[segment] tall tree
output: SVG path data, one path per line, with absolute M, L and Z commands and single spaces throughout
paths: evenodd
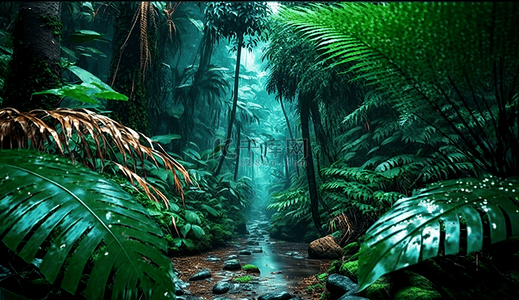
M 217 39 L 221 37 L 227 38 L 230 41 L 234 41 L 234 48 L 237 52 L 237 57 L 234 81 L 233 102 L 229 117 L 227 134 L 221 157 L 217 168 L 215 172 L 215 176 L 219 174 L 228 151 L 228 147 L 231 140 L 232 131 L 235 120 L 238 97 L 239 75 L 240 69 L 241 51 L 244 46 L 250 49 L 257 44 L 258 39 L 266 27 L 266 20 L 269 10 L 267 4 L 263 2 L 219 2 L 209 4 L 206 9 L 207 25 L 212 27 L 217 33 Z M 244 42 L 245 35 L 249 36 L 247 43 Z
M 34 109 L 52 109 L 57 107 L 59 98 L 52 95 L 38 95 L 32 96 L 32 93 L 59 87 L 61 80 L 60 49 L 60 41 L 62 25 L 61 20 L 61 2 L 22 2 L 16 20 L 13 35 L 13 52 L 9 67 L 9 74 L 5 82 L 3 98 L 3 107 L 12 107 L 22 111 L 28 111 Z
M 145 77 L 157 62 L 155 59 L 157 55 L 157 33 L 156 22 L 157 16 L 152 2 L 122 2 L 118 4 L 118 13 L 114 27 L 113 48 L 113 55 L 110 66 L 110 85 L 115 89 L 128 96 L 129 100 L 124 103 L 110 102 L 108 108 L 114 112 L 113 118 L 134 129 L 147 135 L 151 133 L 148 111 L 148 90 L 146 80 L 154 80 L 152 76 Z
M 296 109 L 299 110 L 304 147 L 306 176 L 307 178 L 310 197 L 310 209 L 315 226 L 321 235 L 325 235 L 324 231 L 321 227 L 321 222 L 319 212 L 319 203 L 321 200 L 318 192 L 314 164 L 312 146 L 310 138 L 309 123 L 311 113 L 311 109 L 317 96 L 317 89 L 318 85 L 313 84 L 313 76 L 316 73 L 311 71 L 311 67 L 315 62 L 315 53 L 309 43 L 301 39 L 292 32 L 274 25 L 271 37 L 271 42 L 264 55 L 264 59 L 268 59 L 271 62 L 270 67 L 270 74 L 267 85 L 267 91 L 270 93 L 276 92 L 278 99 L 285 99 L 288 101 L 297 101 Z

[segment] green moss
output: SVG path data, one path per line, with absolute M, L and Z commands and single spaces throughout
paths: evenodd
M 323 273 L 318 275 L 317 274 L 317 279 L 321 282 L 326 282 L 328 275 L 328 273 Z
M 32 96 L 32 93 L 54 88 L 58 88 L 62 85 L 56 71 L 51 70 L 51 66 L 46 62 L 36 57 L 24 57 L 22 63 L 15 65 L 11 65 L 11 74 L 5 82 L 4 89 L 6 92 L 4 100 L 6 102 L 5 105 L 16 108 L 21 111 L 29 111 L 33 109 L 55 109 L 59 101 L 59 97 L 52 95 L 36 95 Z M 55 70 L 61 68 L 57 66 L 52 68 Z M 18 57 L 17 61 L 23 58 Z M 13 56 L 18 55 L 13 53 Z
M 233 237 L 233 233 L 229 230 L 229 228 L 223 224 L 211 223 L 210 226 L 210 233 L 213 235 L 214 239 L 213 244 L 216 245 L 223 245 L 225 242 Z
M 358 242 L 354 242 L 347 244 L 344 248 L 343 246 L 342 255 L 347 257 L 350 256 L 357 254 L 360 248 L 360 246 Z
M 426 300 L 441 299 L 441 295 L 436 291 L 429 290 L 418 287 L 413 286 L 409 286 L 401 289 L 397 292 L 395 294 L 394 299 L 397 300 Z
M 256 266 L 251 264 L 247 264 L 243 266 L 242 269 L 246 271 L 259 272 L 259 268 Z
M 194 247 L 198 250 L 203 251 L 208 250 L 211 248 L 213 241 L 213 236 L 210 234 L 205 234 L 199 237 L 195 237 L 192 233 L 192 231 L 190 231 L 190 237 L 193 241 L 194 243 Z
M 128 24 L 132 24 L 135 11 L 134 3 L 128 2 L 120 6 L 119 16 L 114 26 L 115 33 L 113 39 L 113 53 L 120 53 L 121 47 L 126 43 L 124 50 L 120 55 L 113 55 L 110 67 L 110 81 L 115 77 L 113 85 L 113 89 L 129 97 L 129 101 L 108 101 L 107 108 L 112 111 L 112 118 L 131 128 L 148 136 L 151 134 L 151 127 L 148 113 L 149 105 L 149 101 L 152 97 L 151 92 L 147 87 L 146 82 L 153 79 L 153 74 L 147 74 L 145 83 L 143 76 L 141 67 L 139 54 L 141 49 L 139 37 L 135 32 L 131 33 L 129 38 L 130 28 Z M 152 53 L 151 62 L 156 61 Z
M 341 266 L 341 262 L 338 260 L 333 260 L 330 266 L 330 267 L 327 272 L 329 274 L 338 273 Z
M 426 278 L 425 277 L 414 272 L 408 271 L 405 270 L 404 272 L 408 277 L 408 279 L 409 285 L 419 287 L 423 289 L 434 290 L 434 287 L 430 281 Z
M 360 295 L 367 298 L 371 300 L 385 300 L 390 298 L 390 290 L 391 286 L 387 281 L 386 277 L 381 277 L 383 278 L 380 278 L 360 293 Z
M 59 37 L 61 43 L 61 33 L 63 28 L 63 24 L 59 18 L 52 16 L 42 16 L 42 17 L 46 22 L 47 25 L 53 29 L 53 34 Z
M 323 287 L 323 285 L 319 283 L 318 283 L 316 284 L 315 284 L 308 286 L 306 290 L 309 292 L 313 292 L 313 291 L 322 289 Z
M 339 270 L 339 274 L 346 276 L 350 278 L 355 281 L 357 280 L 358 260 L 354 260 L 356 261 L 352 261 L 344 262 L 341 266 Z
M 235 281 L 241 283 L 247 283 L 251 281 L 252 281 L 253 278 L 251 276 L 247 275 L 245 276 L 234 278 Z

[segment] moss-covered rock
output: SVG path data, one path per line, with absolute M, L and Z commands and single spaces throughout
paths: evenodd
M 358 242 L 352 242 L 343 247 L 342 251 L 342 255 L 346 257 L 350 257 L 358 253 L 360 246 Z
M 339 274 L 346 276 L 355 281 L 357 281 L 357 280 L 358 260 L 356 260 L 352 261 L 344 262 L 341 266 L 339 270 Z
M 254 265 L 250 264 L 247 264 L 243 266 L 242 269 L 248 272 L 255 272 L 259 273 L 260 271 L 258 267 Z
M 419 288 L 430 290 L 434 290 L 434 287 L 432 283 L 426 278 L 425 277 L 414 272 L 408 271 L 404 271 L 408 278 L 409 285 L 412 286 L 421 287 Z
M 323 274 L 319 274 L 316 276 L 319 281 L 325 283 L 329 274 L 327 273 L 321 273 Z
M 425 289 L 415 286 L 409 286 L 401 289 L 396 292 L 394 296 L 394 300 L 426 300 L 441 299 L 441 295 L 437 291 L 433 290 Z
M 428 279 L 421 275 L 415 272 L 408 270 L 400 270 L 390 274 L 390 280 L 392 284 L 392 289 L 393 299 L 409 300 L 410 299 L 441 299 L 441 295 L 437 292 L 432 283 Z
M 371 300 L 384 300 L 391 299 L 390 295 L 391 285 L 388 281 L 386 277 L 381 277 L 376 281 L 361 292 L 360 295 L 367 298 Z
M 330 267 L 327 272 L 329 274 L 338 273 L 341 266 L 341 261 L 337 260 L 333 260 L 330 266 Z

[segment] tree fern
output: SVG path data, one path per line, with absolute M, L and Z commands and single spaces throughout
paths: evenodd
M 518 168 L 513 163 L 519 161 L 506 149 L 519 147 L 517 136 L 516 117 L 506 112 L 506 107 L 513 107 L 517 87 L 515 79 L 519 62 L 515 53 L 517 37 L 507 29 L 516 27 L 518 21 L 513 12 L 517 10 L 516 4 L 506 3 L 465 4 L 457 3 L 391 3 L 387 5 L 340 3 L 332 5 L 314 5 L 313 9 L 287 10 L 280 12 L 286 24 L 298 30 L 311 39 L 324 51 L 323 57 L 334 62 L 336 66 L 349 68 L 348 72 L 356 74 L 356 79 L 376 88 L 381 97 L 388 100 L 405 115 L 414 114 L 438 129 L 445 137 L 454 132 L 461 139 L 458 143 L 451 141 L 453 145 L 466 154 L 474 165 L 502 175 L 513 174 Z M 490 114 L 491 126 L 487 127 L 479 116 Z M 501 143 L 504 147 L 492 147 L 492 142 Z
M 430 2 L 426 3 L 391 3 L 380 5 L 365 3 L 341 3 L 330 5 L 315 4 L 312 8 L 282 11 L 281 15 L 287 25 L 313 41 L 323 53 L 323 59 L 331 61 L 333 67 L 354 76 L 354 80 L 375 90 L 379 99 L 387 100 L 405 122 L 419 120 L 432 137 L 426 146 L 416 150 L 430 162 L 424 166 L 429 178 L 448 178 L 452 173 L 463 176 L 473 167 L 476 173 L 489 173 L 510 180 L 502 182 L 491 179 L 469 179 L 441 182 L 412 197 L 400 200 L 390 211 L 368 230 L 359 261 L 359 280 L 361 290 L 382 275 L 438 255 L 442 249 L 444 254 L 455 254 L 466 245 L 466 253 L 481 250 L 486 239 L 483 232 L 489 232 L 490 243 L 495 243 L 517 234 L 517 186 L 519 143 L 519 131 L 517 109 L 519 58 L 517 48 L 519 37 L 512 28 L 519 26 L 519 20 L 516 16 L 519 7 L 518 3 L 460 3 Z M 465 239 L 461 240 L 463 225 L 467 229 Z M 428 149 L 433 149 L 434 155 L 424 156 Z M 425 135 L 417 141 L 427 141 Z M 408 142 L 412 137 L 408 135 L 404 137 Z
M 324 178 L 324 182 L 320 187 L 320 191 L 328 202 L 332 205 L 333 211 L 338 212 L 346 211 L 354 209 L 358 211 L 367 218 L 374 218 L 384 212 L 391 206 L 392 202 L 387 200 L 395 199 L 394 197 L 397 193 L 390 190 L 393 183 L 392 179 L 385 176 L 382 173 L 368 170 L 362 170 L 357 168 L 341 166 L 339 162 L 328 168 L 321 169 L 321 172 Z M 388 191 L 392 194 L 385 195 Z

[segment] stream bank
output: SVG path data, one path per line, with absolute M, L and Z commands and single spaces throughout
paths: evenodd
M 318 291 L 307 290 L 307 286 L 317 281 L 315 274 L 326 272 L 331 263 L 330 259 L 307 259 L 308 244 L 282 241 L 271 239 L 268 230 L 269 224 L 266 216 L 261 215 L 254 219 L 249 220 L 247 224 L 247 234 L 240 235 L 223 247 L 196 255 L 172 257 L 173 264 L 178 273 L 177 292 L 177 299 L 293 299 L 319 299 L 320 295 Z M 230 287 L 225 293 L 215 293 L 213 289 L 217 283 L 221 286 Z M 234 271 L 225 265 L 236 259 L 241 267 Z M 258 267 L 259 272 L 245 271 L 242 267 L 249 264 Z M 251 281 L 244 283 L 238 283 L 235 278 L 250 276 Z M 193 280 L 193 276 L 202 274 L 201 280 Z

